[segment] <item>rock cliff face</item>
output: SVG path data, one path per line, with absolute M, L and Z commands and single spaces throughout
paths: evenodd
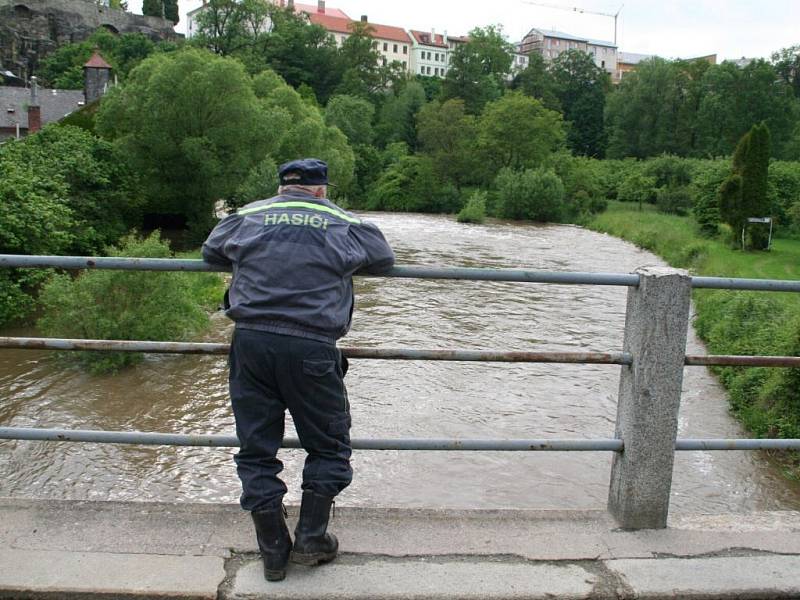
M 154 40 L 169 40 L 179 37 L 170 21 L 160 18 L 138 15 L 98 5 L 93 0 L 0 0 L 0 62 L 4 70 L 9 70 L 19 77 L 25 79 L 34 74 L 39 61 L 61 45 L 86 39 L 99 27 L 105 27 L 115 33 L 141 32 Z

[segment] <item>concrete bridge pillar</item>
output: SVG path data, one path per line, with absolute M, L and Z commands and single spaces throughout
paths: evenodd
M 666 527 L 669 504 L 685 354 L 691 293 L 691 279 L 685 271 L 670 268 L 644 267 L 635 272 L 640 275 L 639 287 L 629 287 L 623 350 L 632 354 L 633 365 L 622 367 L 619 391 L 616 436 L 624 441 L 624 449 L 613 458 L 608 505 L 609 510 L 623 529 L 653 529 Z

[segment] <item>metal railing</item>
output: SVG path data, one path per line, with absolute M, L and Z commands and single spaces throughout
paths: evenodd
M 341 348 L 344 355 L 351 359 L 461 361 L 528 363 L 603 364 L 622 366 L 615 439 L 518 439 L 512 440 L 462 439 L 352 439 L 354 449 L 373 450 L 487 451 L 614 451 L 608 508 L 624 529 L 665 528 L 675 451 L 782 449 L 800 449 L 800 440 L 774 439 L 677 439 L 677 419 L 684 366 L 750 366 L 800 368 L 800 356 L 685 356 L 691 288 L 800 292 L 800 281 L 691 277 L 679 270 L 644 268 L 633 274 L 528 271 L 524 270 L 464 268 L 397 267 L 379 277 L 585 285 L 627 286 L 628 294 L 624 342 L 622 352 L 517 352 L 391 348 Z M 238 447 L 236 436 L 0 427 L 0 439 L 155 445 Z M 0 267 L 203 272 L 226 270 L 199 260 L 137 258 L 0 255 Z M 70 351 L 106 351 L 220 355 L 228 354 L 229 344 L 13 337 L 0 337 L 0 348 L 35 349 Z M 285 438 L 283 448 L 301 448 L 298 439 Z

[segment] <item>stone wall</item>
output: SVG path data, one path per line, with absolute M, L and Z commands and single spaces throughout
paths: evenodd
M 62 45 L 85 40 L 99 27 L 105 27 L 115 33 L 143 33 L 155 41 L 175 39 L 181 36 L 174 31 L 172 22 L 161 18 L 138 15 L 98 5 L 91 0 L 0 0 L 0 63 L 4 68 L 25 79 L 34 74 L 40 60 Z

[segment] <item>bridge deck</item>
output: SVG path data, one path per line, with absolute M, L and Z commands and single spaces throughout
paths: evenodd
M 249 517 L 235 505 L 49 501 L 0 498 L 0 598 L 141 598 L 278 599 L 481 598 L 787 598 L 800 596 L 800 512 L 778 512 L 715 516 L 673 515 L 668 529 L 622 532 L 603 511 L 454 511 L 338 508 L 332 527 L 339 537 L 344 552 L 336 562 L 316 569 L 292 566 L 284 582 L 268 585 L 262 578 Z M 290 507 L 290 517 L 293 522 L 297 507 Z

